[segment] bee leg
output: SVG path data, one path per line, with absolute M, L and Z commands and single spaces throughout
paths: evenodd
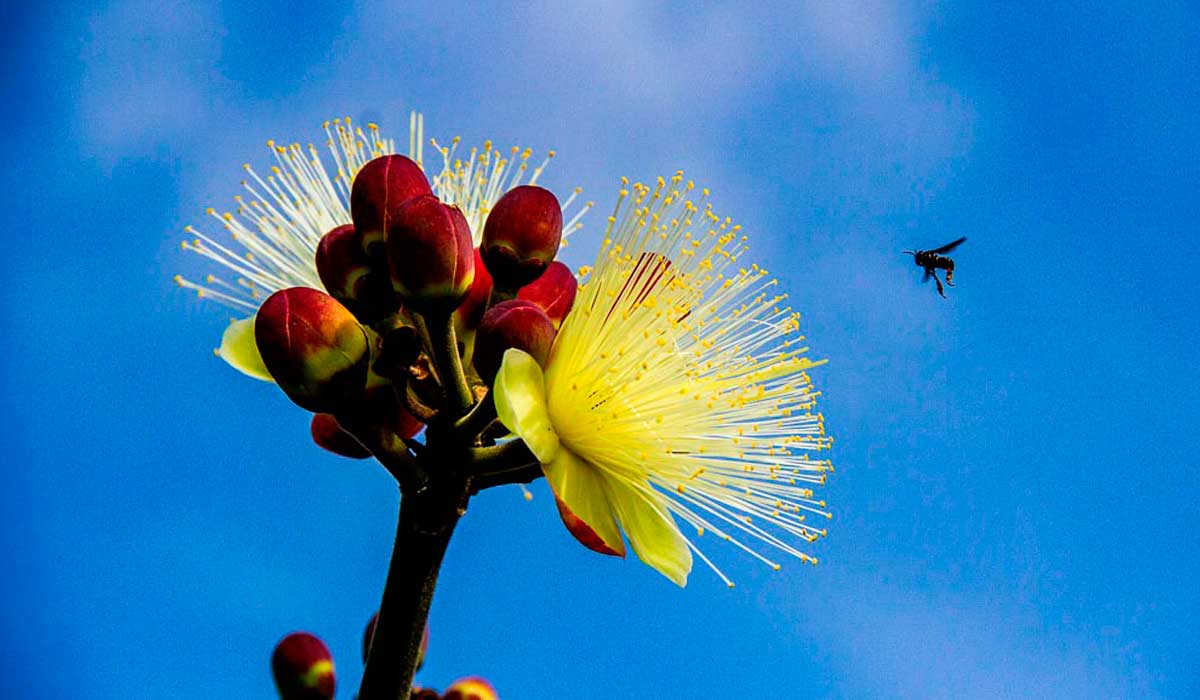
M 939 295 L 945 298 L 944 288 L 941 279 L 934 272 L 933 277 L 936 284 L 937 291 Z

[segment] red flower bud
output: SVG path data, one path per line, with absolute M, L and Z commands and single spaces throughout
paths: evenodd
M 574 275 L 566 265 L 558 261 L 553 261 L 539 278 L 519 290 L 516 298 L 534 303 L 544 310 L 557 329 L 570 311 L 573 305 L 578 289 L 578 282 Z
M 370 457 L 371 453 L 351 435 L 342 428 L 332 414 L 324 413 L 315 413 L 312 418 L 310 429 L 312 438 L 315 444 L 324 449 L 337 455 L 354 459 L 364 459 Z
M 517 348 L 530 354 L 543 368 L 548 359 L 556 334 L 554 325 L 542 309 L 532 302 L 514 299 L 497 304 L 486 312 L 479 327 L 475 342 L 474 365 L 481 378 L 489 385 L 493 382 L 502 362 L 504 352 L 510 348 Z
M 324 235 L 318 245 L 315 256 L 316 267 L 322 283 L 329 294 L 352 310 L 361 321 L 369 323 L 387 316 L 398 308 L 399 302 L 392 288 L 384 265 L 378 263 L 374 264 L 364 251 L 361 239 L 352 225 L 343 225 L 335 228 Z
M 508 289 L 516 289 L 537 279 L 556 255 L 561 240 L 562 228 L 562 209 L 556 197 L 546 189 L 530 185 L 514 187 L 500 198 L 489 213 L 484 226 L 481 249 L 482 257 L 498 286 Z
M 371 160 L 356 174 L 351 189 L 350 204 L 352 220 L 361 237 L 362 248 L 373 257 L 382 257 L 382 247 L 388 227 L 398 208 L 413 197 L 432 194 L 432 189 L 424 173 L 416 163 L 403 155 L 388 155 Z
M 470 229 L 465 217 L 458 208 L 446 205 L 431 195 L 412 198 L 396 210 L 387 230 L 386 245 L 393 286 L 407 304 L 420 313 L 451 311 L 458 306 L 470 288 L 474 277 L 474 254 Z
M 476 248 L 474 256 L 474 278 L 470 288 L 462 303 L 456 311 L 456 316 L 462 325 L 460 329 L 473 330 L 477 328 L 487 307 L 493 288 L 493 280 L 482 260 L 480 251 Z
M 410 693 L 409 700 L 440 700 L 440 696 L 436 690 L 414 686 Z
M 317 637 L 306 632 L 296 632 L 286 636 L 277 645 L 271 659 L 272 670 L 277 690 L 282 700 L 329 700 L 335 696 L 335 675 L 331 653 L 325 644 Z
M 362 657 L 365 664 L 369 655 L 370 647 L 378 617 L 378 612 L 376 612 L 369 621 L 365 629 L 362 644 Z M 422 666 L 429 642 L 429 631 L 428 624 L 425 625 L 422 636 L 416 667 L 418 671 Z
M 442 696 L 443 700 L 499 700 L 498 694 L 494 687 L 486 680 L 477 676 L 473 676 L 457 680 L 450 686 Z
M 271 376 L 291 399 L 300 406 L 314 412 L 331 412 L 351 398 L 361 395 L 366 382 L 369 351 L 366 333 L 349 311 L 329 295 L 311 288 L 295 287 L 274 292 L 261 306 L 255 320 L 255 339 L 264 364 Z

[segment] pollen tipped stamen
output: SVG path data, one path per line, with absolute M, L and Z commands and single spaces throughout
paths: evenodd
M 261 174 L 248 164 L 244 166 L 246 177 L 236 211 L 226 213 L 208 212 L 231 237 L 233 244 L 218 243 L 214 237 L 188 227 L 190 239 L 183 247 L 231 271 L 238 280 L 238 288 L 231 283 L 219 288 L 186 279 L 180 286 L 197 292 L 200 296 L 234 308 L 252 310 L 271 293 L 289 287 L 302 286 L 323 289 L 312 261 L 321 237 L 332 228 L 351 223 L 349 204 L 353 176 L 372 159 L 397 152 L 395 141 L 382 137 L 377 126 L 357 127 L 346 117 L 325 122 L 326 149 L 333 165 L 328 170 L 315 145 L 267 143 L 272 161 L 269 172 Z M 441 171 L 430 179 L 435 193 L 443 202 L 461 207 L 478 242 L 488 212 L 499 197 L 517 185 L 534 183 L 553 157 L 548 155 L 537 168 L 529 169 L 530 149 L 514 149 L 515 158 L 503 158 L 488 142 L 483 149 L 473 149 L 465 163 L 455 159 L 458 138 L 449 149 L 437 147 L 442 158 Z M 419 165 L 424 166 L 424 119 L 419 113 L 410 113 L 407 155 Z M 581 226 L 580 220 L 592 205 L 576 206 L 573 195 L 564 206 L 564 237 Z
M 796 314 L 765 269 L 738 262 L 748 248 L 740 227 L 716 215 L 705 201 L 708 195 L 678 174 L 648 186 L 623 180 L 616 207 L 608 218 L 604 238 L 586 283 L 580 286 L 574 311 L 562 325 L 547 374 L 547 389 L 552 418 L 564 445 L 609 474 L 641 474 L 661 493 L 674 516 L 699 530 L 709 530 L 777 570 L 780 564 L 751 546 L 754 540 L 805 562 L 813 558 L 791 544 L 812 541 L 825 533 L 803 522 L 808 513 L 826 514 L 822 502 L 812 500 L 810 484 L 823 484 L 828 463 L 810 458 L 809 453 L 830 447 L 806 371 L 819 364 L 806 358 Z

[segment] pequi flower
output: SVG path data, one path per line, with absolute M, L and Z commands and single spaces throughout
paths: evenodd
M 232 212 L 219 213 L 210 208 L 206 213 L 219 222 L 232 239 L 224 242 L 189 225 L 186 230 L 191 237 L 181 247 L 209 259 L 232 275 L 208 274 L 202 283 L 176 275 L 177 285 L 230 307 L 239 315 L 224 333 L 217 355 L 248 376 L 271 381 L 254 342 L 253 315 L 264 300 L 276 291 L 292 287 L 307 287 L 325 291 L 314 260 L 318 244 L 328 231 L 351 224 L 350 197 L 354 176 L 373 158 L 398 153 L 394 140 L 383 137 L 375 124 L 368 124 L 366 130 L 353 126 L 349 118 L 324 123 L 332 168 L 313 145 L 268 143 L 275 161 L 265 178 L 247 164 L 243 166 L 248 177 L 241 183 L 249 196 L 236 196 L 237 208 Z M 464 154 L 460 150 L 457 136 L 448 147 L 429 140 L 440 158 L 440 169 L 429 179 L 434 193 L 442 202 L 460 208 L 479 246 L 488 212 L 502 195 L 518 186 L 536 184 L 554 154 L 552 150 L 540 164 L 531 163 L 532 150 L 514 147 L 505 156 L 488 141 Z M 415 112 L 410 115 L 408 156 L 425 170 L 423 117 Z M 575 205 L 578 189 L 564 202 L 563 238 L 580 227 L 580 220 L 592 204 Z
M 824 483 L 832 464 L 812 455 L 830 446 L 807 370 L 821 363 L 807 359 L 798 319 L 765 269 L 741 261 L 748 244 L 738 225 L 713 213 L 705 197 L 679 174 L 652 187 L 624 182 L 592 270 L 585 269 L 572 311 L 562 323 L 545 368 L 521 349 L 507 349 L 493 390 L 500 421 L 525 442 L 541 464 L 567 529 L 589 549 L 624 557 L 622 531 L 639 558 L 680 586 L 685 586 L 695 554 L 731 587 L 732 583 L 682 531 L 729 541 L 777 570 L 781 565 L 745 541 L 752 541 L 812 564 L 816 559 L 797 548 L 797 540 L 810 543 L 827 532 L 808 518 L 831 518 L 811 488 Z

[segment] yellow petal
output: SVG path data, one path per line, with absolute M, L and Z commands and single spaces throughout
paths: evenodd
M 264 364 L 255 341 L 254 330 L 255 317 L 233 321 L 225 330 L 217 354 L 231 366 L 249 376 L 266 381 L 273 381 Z
M 683 537 L 670 514 L 662 503 L 662 498 L 645 481 L 636 484 L 615 476 L 607 476 L 604 481 L 607 488 L 610 502 L 618 519 L 636 554 L 643 562 L 655 569 L 681 587 L 685 586 L 692 566 L 692 555 Z
M 526 445 L 542 464 L 552 463 L 559 451 L 559 440 L 550 422 L 547 408 L 544 376 L 541 368 L 532 356 L 518 349 L 512 348 L 505 352 L 500 369 L 494 383 L 494 400 L 499 420 L 511 431 L 523 439 Z
M 543 465 L 543 470 L 555 495 L 560 515 L 567 529 L 586 547 L 602 554 L 625 557 L 625 546 L 612 511 L 602 477 L 596 468 L 581 459 L 568 449 L 562 446 L 553 462 Z

